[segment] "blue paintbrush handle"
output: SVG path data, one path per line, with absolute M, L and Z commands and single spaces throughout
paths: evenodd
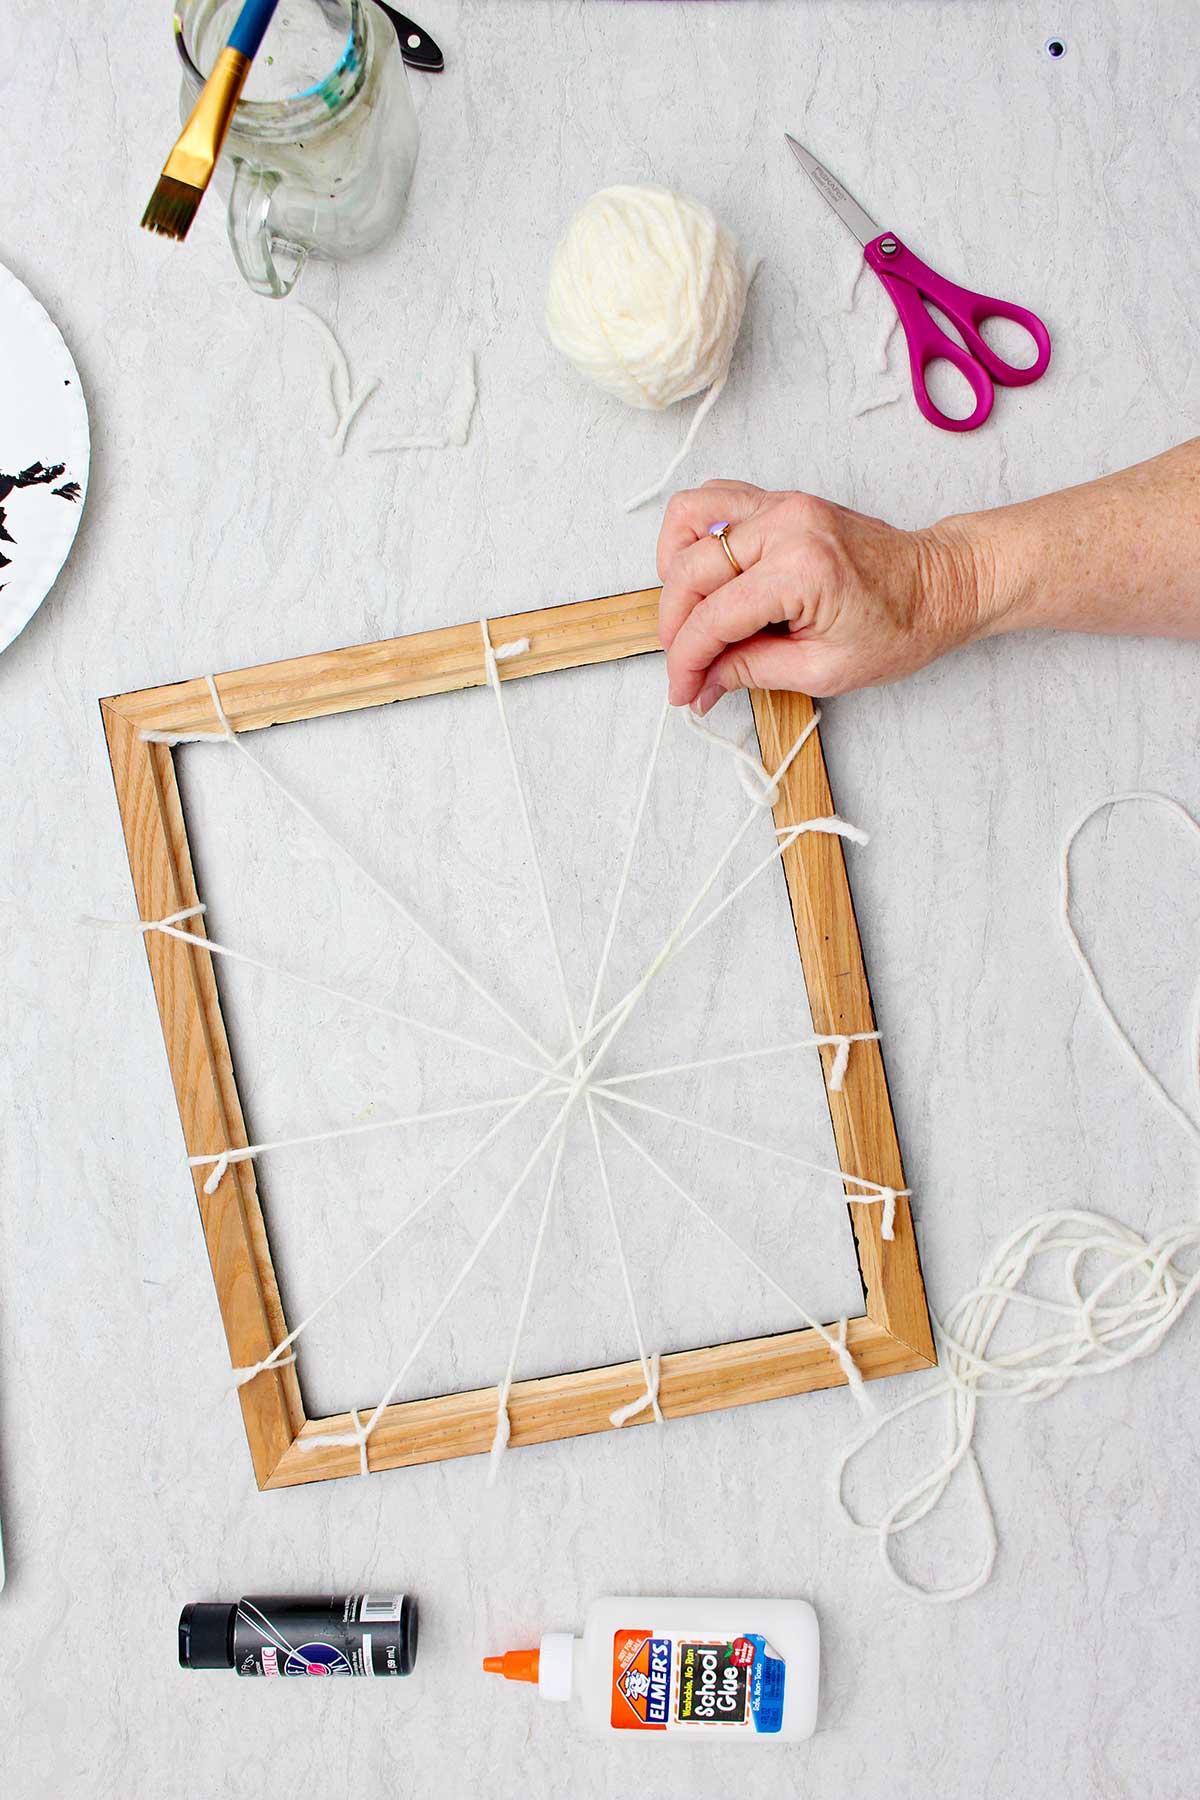
M 246 0 L 228 41 L 228 47 L 241 53 L 252 60 L 257 52 L 278 4 L 278 0 Z

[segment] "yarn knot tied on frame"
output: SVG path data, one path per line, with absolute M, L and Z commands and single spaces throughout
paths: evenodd
M 704 204 L 660 186 L 620 185 L 596 192 L 574 215 L 553 256 L 546 307 L 546 326 L 551 341 L 595 386 L 639 409 L 660 410 L 707 389 L 678 452 L 655 484 L 626 504 L 629 511 L 658 495 L 693 444 L 698 428 L 723 389 L 741 324 L 750 277 L 735 239 Z

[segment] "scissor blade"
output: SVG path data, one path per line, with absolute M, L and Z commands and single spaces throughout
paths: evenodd
M 856 238 L 863 246 L 879 235 L 880 229 L 831 173 L 805 148 L 789 134 L 784 133 L 785 139 L 796 158 L 826 201 Z

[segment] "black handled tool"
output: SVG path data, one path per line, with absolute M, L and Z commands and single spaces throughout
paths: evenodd
M 428 72 L 441 72 L 444 68 L 444 58 L 441 49 L 428 33 L 405 15 L 380 0 L 381 8 L 392 21 L 396 29 L 404 62 L 409 66 Z

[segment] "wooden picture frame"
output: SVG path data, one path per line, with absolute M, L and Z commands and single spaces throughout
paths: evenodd
M 227 718 L 238 732 L 482 685 L 487 680 L 477 622 L 226 673 L 216 680 Z M 199 903 L 171 748 L 141 735 L 205 733 L 217 728 L 206 682 L 198 679 L 102 699 L 101 706 L 140 917 L 153 921 Z M 187 1149 L 191 1156 L 248 1144 L 211 955 L 151 931 L 145 942 Z M 800 836 L 782 856 L 815 1034 L 873 1032 L 873 1015 L 840 837 L 816 833 Z M 230 1163 L 211 1197 L 202 1190 L 207 1169 L 193 1170 L 198 1203 L 232 1364 L 241 1368 L 263 1361 L 288 1333 L 251 1160 Z M 936 1360 L 909 1206 L 903 1196 L 896 1202 L 892 1240 L 881 1237 L 881 1207 L 847 1200 L 867 1306 L 848 1322 L 845 1344 L 864 1378 L 924 1368 Z M 826 1342 L 810 1328 L 662 1355 L 658 1396 L 667 1419 L 818 1389 L 846 1381 Z M 495 647 L 528 638 L 528 652 L 498 665 L 504 682 L 656 651 L 657 589 L 496 618 L 490 623 Z M 307 1419 L 294 1364 L 265 1370 L 238 1391 L 258 1485 L 275 1488 L 360 1473 L 359 1447 L 350 1442 L 301 1451 L 304 1438 L 355 1431 L 350 1414 Z M 495 1430 L 498 1390 L 489 1388 L 388 1405 L 366 1446 L 371 1471 L 489 1451 Z M 609 1413 L 643 1393 L 643 1367 L 637 1361 L 513 1383 L 508 1403 L 513 1447 L 610 1429 Z M 905 1186 L 880 1046 L 873 1040 L 856 1045 L 840 1092 L 828 1088 L 833 1048 L 821 1050 L 832 1124 L 841 1165 L 887 1187 Z M 782 780 L 776 822 L 830 814 L 833 807 L 818 733 L 814 732 Z M 813 713 L 802 695 L 758 691 L 751 698 L 764 763 L 776 768 Z M 187 927 L 203 936 L 199 915 Z

